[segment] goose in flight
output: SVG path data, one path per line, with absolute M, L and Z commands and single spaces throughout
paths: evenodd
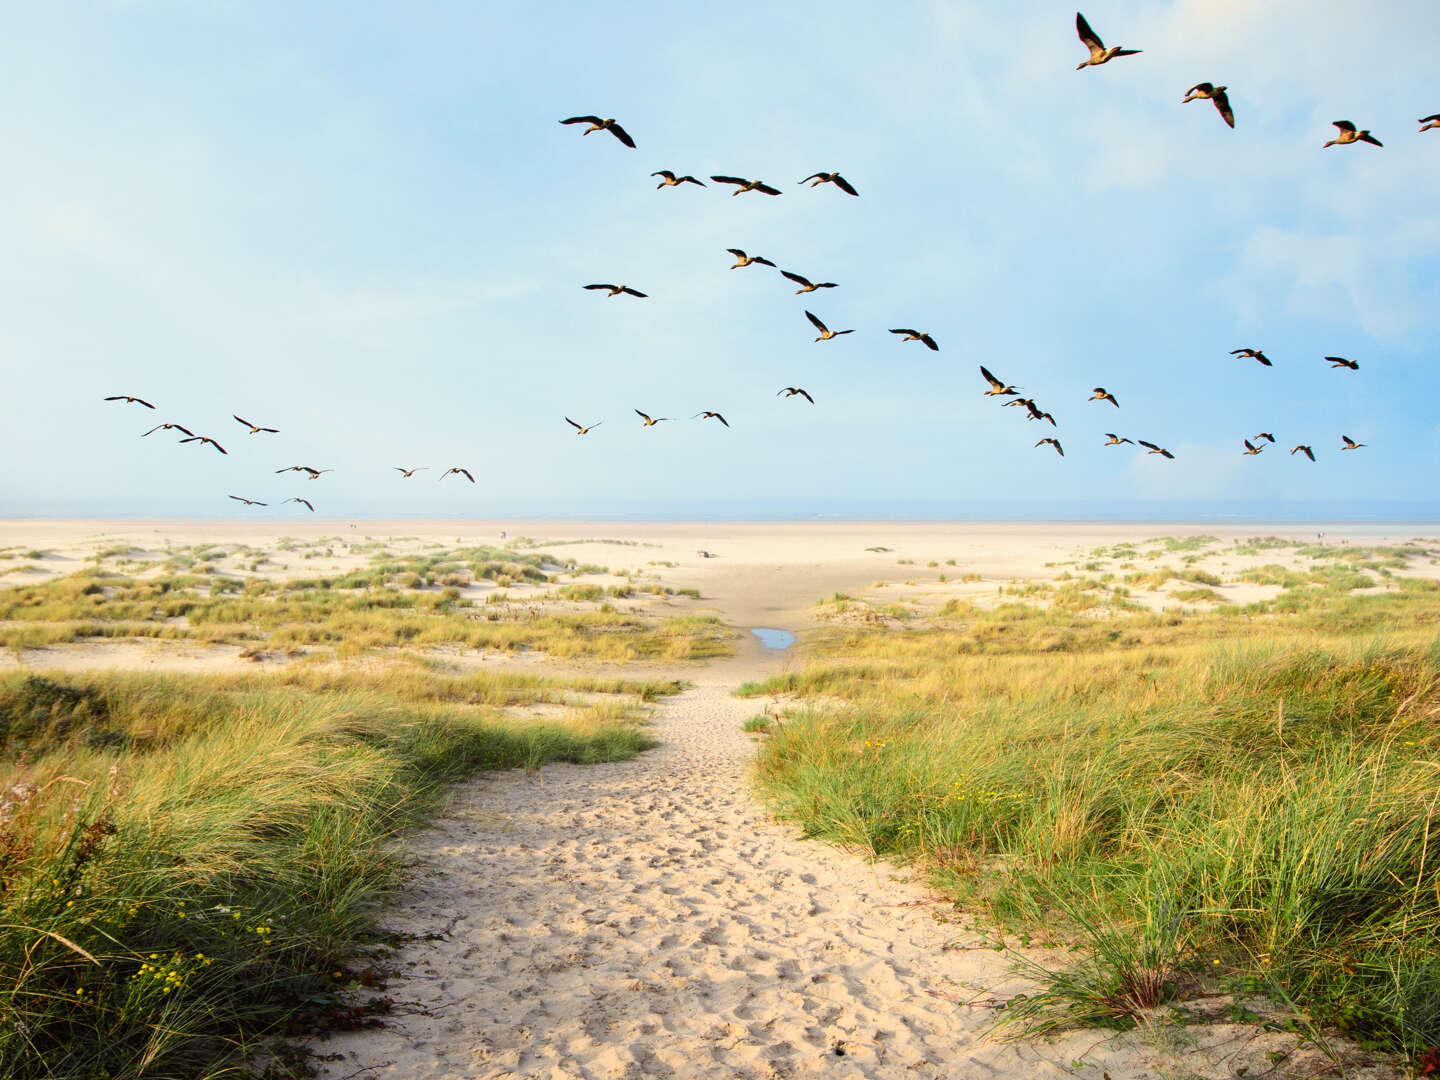
M 1243 452 L 1244 456 L 1259 455 L 1265 447 L 1252 444 L 1248 439 L 1244 439 L 1243 442 L 1246 448 Z
M 827 340 L 846 334 L 853 333 L 853 330 L 831 331 L 819 318 L 806 309 L 805 314 L 814 327 L 820 331 L 820 336 L 815 339 L 816 342 Z
M 665 417 L 657 417 L 653 418 L 637 409 L 635 409 L 636 414 L 642 418 L 644 427 L 649 427 L 657 424 L 662 421 L 669 420 L 673 420 L 673 418 Z
M 316 468 L 300 465 L 294 465 L 289 467 L 276 470 L 276 474 L 293 471 L 306 473 L 308 479 L 313 480 L 324 473 L 334 471 L 333 469 L 314 469 Z
M 836 283 L 827 282 L 813 283 L 808 279 L 798 274 L 787 271 L 781 271 L 782 276 L 801 286 L 796 292 L 796 295 L 812 292 L 822 288 L 828 288 L 839 287 Z
M 1012 385 L 1006 384 L 997 378 L 985 367 L 981 364 L 980 369 L 981 374 L 990 385 L 990 389 L 985 392 L 986 396 L 1009 395 L 1014 396 L 1018 395 L 1018 389 Z
M 242 497 L 231 495 L 227 498 L 241 502 L 248 506 L 268 506 L 267 503 Z
M 732 197 L 745 192 L 758 191 L 768 195 L 781 195 L 780 191 L 758 180 L 748 180 L 743 178 L 715 175 L 710 178 L 717 183 L 735 185 L 737 189 L 732 193 Z
M 1143 440 L 1139 440 L 1139 445 L 1147 448 L 1147 453 L 1152 454 L 1158 454 L 1168 459 L 1173 459 L 1174 455 L 1167 449 L 1162 448 L 1153 443 Z
M 1032 401 L 1028 406 L 1028 410 L 1026 418 L 1027 422 L 1033 420 L 1046 420 L 1051 423 L 1052 427 L 1058 427 L 1052 414 L 1040 410 Z
M 938 346 L 929 333 L 917 331 L 913 329 L 890 329 L 891 334 L 903 335 L 903 341 L 919 341 L 923 343 L 932 351 L 939 351 Z
M 674 172 L 667 170 L 661 170 L 650 175 L 654 177 L 662 177 L 661 182 L 657 186 L 657 190 L 667 186 L 675 187 L 685 183 L 690 183 L 702 187 L 707 186 L 693 176 L 687 175 L 677 177 Z
M 1040 439 L 1034 446 L 1037 447 L 1046 444 L 1052 445 L 1059 456 L 1064 457 L 1063 449 L 1058 439 L 1050 437 Z
M 1315 456 L 1312 447 L 1308 445 L 1295 445 L 1289 453 L 1293 456 L 1297 452 L 1301 452 L 1313 462 L 1315 461 Z
M 1111 446 L 1109 445 L 1133 444 L 1133 440 L 1127 438 L 1123 438 L 1114 433 L 1106 433 L 1107 437 L 1107 441 L 1102 445 Z
M 808 392 L 801 388 L 795 387 L 786 387 L 778 391 L 776 397 L 782 394 L 788 397 L 792 397 L 797 395 L 802 396 L 813 405 L 815 400 Z
M 574 117 L 559 121 L 561 124 L 568 125 L 580 123 L 586 123 L 590 125 L 582 134 L 587 136 L 594 131 L 607 130 L 626 146 L 633 149 L 636 145 L 633 140 L 614 118 L 603 118 L 588 115 Z
M 104 398 L 105 401 L 123 401 L 127 403 L 136 403 L 153 410 L 155 406 L 146 400 L 130 395 L 112 395 Z
M 1368 129 L 1358 131 L 1350 121 L 1336 121 L 1331 123 L 1340 130 L 1337 137 L 1325 143 L 1322 148 L 1327 148 L 1333 145 L 1344 145 L 1363 141 L 1379 147 L 1383 147 L 1382 143 L 1377 139 L 1373 137 Z
M 1332 369 L 1345 368 L 1352 370 L 1358 370 L 1358 362 L 1335 356 L 1327 356 L 1323 358 L 1331 363 Z
M 728 423 L 721 413 L 707 410 L 696 414 L 691 418 L 711 418 L 718 419 L 724 426 L 729 427 Z
M 1422 132 L 1435 128 L 1440 128 L 1440 113 L 1438 113 L 1427 117 L 1422 118 L 1418 121 L 1422 126 L 1419 130 Z
M 765 258 L 758 256 L 748 256 L 742 249 L 726 249 L 730 254 L 735 255 L 737 260 L 729 269 L 735 269 L 749 266 L 753 264 L 759 264 L 775 268 L 776 264 Z
M 181 444 L 193 442 L 198 442 L 202 445 L 209 444 L 222 454 L 228 455 L 228 452 L 215 440 L 207 436 L 191 436 L 191 437 L 179 440 Z
M 421 466 L 408 469 L 401 467 L 393 467 L 396 471 L 400 471 L 405 479 L 411 478 L 415 473 L 430 468 Z
M 626 285 L 618 285 L 606 283 L 589 284 L 582 287 L 587 290 L 608 290 L 608 296 L 612 297 L 622 294 L 627 294 L 641 298 L 647 298 L 648 294 L 636 290 Z
M 193 432 L 181 425 L 167 422 L 157 426 L 144 433 L 141 437 L 145 437 L 150 435 L 159 430 L 178 430 L 185 433 L 188 436 L 193 436 Z
M 1269 367 L 1273 366 L 1272 362 L 1261 350 L 1252 348 L 1243 348 L 1241 349 L 1231 350 L 1231 355 L 1256 359 L 1263 366 Z
M 441 481 L 452 474 L 462 475 L 473 484 L 475 483 L 474 477 L 467 469 L 460 467 L 450 467 L 442 474 Z
M 1262 439 L 1267 441 L 1273 445 L 1276 441 L 1275 437 L 1272 433 L 1266 432 L 1260 432 L 1253 437 L 1257 445 Z
M 278 433 L 278 429 L 258 426 L 236 415 L 232 414 L 233 418 L 243 425 L 249 428 L 249 434 L 253 435 L 261 432 L 272 433 Z
M 1118 402 L 1115 397 L 1102 387 L 1095 387 L 1091 397 L 1086 400 L 1098 400 L 1107 401 L 1118 408 Z
M 1118 57 L 1138 54 L 1142 50 L 1126 49 L 1116 46 L 1107 48 L 1099 36 L 1095 33 L 1081 13 L 1076 12 L 1076 28 L 1079 38 L 1089 51 L 1090 55 L 1088 59 L 1077 66 L 1076 71 L 1088 66 L 1098 66 Z
M 809 186 L 815 187 L 822 183 L 833 182 L 835 186 L 847 194 L 853 196 L 858 196 L 858 193 L 851 184 L 847 181 L 837 172 L 815 173 L 798 183 L 802 185 L 810 181 L 814 181 Z
M 298 503 L 304 505 L 309 511 L 313 513 L 315 509 L 312 503 L 307 499 L 299 497 L 293 497 L 282 500 L 282 504 L 292 502 Z
M 1344 444 L 1341 449 L 1344 450 L 1351 450 L 1360 448 L 1368 445 L 1356 442 L 1347 435 L 1342 435 L 1342 440 Z
M 1229 127 L 1233 129 L 1235 125 L 1234 114 L 1228 98 L 1226 86 L 1215 86 L 1207 81 L 1197 84 L 1188 91 L 1182 103 L 1187 103 L 1193 100 L 1211 100 L 1215 107 Z
M 603 423 L 603 421 L 597 422 L 588 426 L 582 426 L 568 417 L 565 418 L 567 422 L 577 429 L 577 434 L 582 436 L 588 433 L 596 427 Z

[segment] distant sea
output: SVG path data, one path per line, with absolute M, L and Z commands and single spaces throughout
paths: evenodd
M 412 508 L 412 513 L 397 512 L 393 505 L 384 507 L 340 500 L 323 505 L 313 520 L 601 521 L 610 520 L 673 522 L 922 521 L 1181 522 L 1227 524 L 1264 523 L 1440 523 L 1440 500 L 1373 501 L 1088 501 L 840 500 L 816 501 L 799 499 L 792 501 L 767 500 L 642 502 L 503 500 L 478 505 L 472 514 L 456 515 L 452 504 Z M 295 507 L 247 508 L 222 502 L 199 506 L 192 500 L 137 501 L 99 498 L 70 501 L 37 499 L 7 500 L 0 494 L 0 519 L 231 520 L 291 521 L 308 519 Z

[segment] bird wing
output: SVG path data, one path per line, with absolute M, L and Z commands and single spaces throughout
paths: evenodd
M 799 389 L 798 392 L 801 396 L 805 397 L 811 404 L 814 404 L 814 400 L 809 393 L 802 389 Z
M 473 475 L 466 468 L 459 468 L 457 471 L 466 477 L 472 484 L 475 483 Z
M 1212 95 L 1212 100 L 1216 108 L 1229 127 L 1233 129 L 1235 125 L 1234 113 L 1229 101 L 1226 91 L 1221 91 Z
M 617 123 L 612 123 L 607 129 L 626 146 L 630 148 L 635 148 L 636 144 L 626 131 Z
M 168 425 L 183 432 L 188 436 L 193 436 L 193 432 L 181 425 L 177 424 Z
M 1159 451 L 1161 448 L 1154 443 L 1139 439 L 1138 444 L 1149 449 Z
M 918 332 L 912 329 L 903 328 L 889 329 L 892 334 L 909 335 L 918 339 L 920 335 Z
M 1133 49 L 1117 49 L 1113 55 L 1116 57 L 1140 54 L 1139 53 L 1143 50 Z
M 129 399 L 147 408 L 154 410 L 155 406 L 147 401 L 136 397 Z
M 1076 12 L 1076 29 L 1080 40 L 1092 51 L 1099 51 L 1104 49 L 1103 42 L 1090 26 L 1082 13 Z
M 1231 350 L 1230 354 L 1235 356 L 1246 355 L 1253 355 L 1254 350 L 1250 349 L 1242 349 Z
M 651 419 L 649 415 L 644 413 L 637 409 L 633 410 L 647 422 Z
M 300 471 L 297 466 L 288 467 L 275 470 L 275 473 L 278 474 L 288 471 Z
M 716 182 L 728 184 L 733 184 L 743 186 L 750 182 L 742 178 L 716 175 L 712 175 L 711 179 Z
M 237 501 L 248 503 L 250 501 L 238 496 L 229 495 L 228 498 Z
M 612 290 L 616 287 L 611 284 L 590 284 L 583 286 L 584 289 L 591 290 L 596 290 L 601 289 Z
M 1171 452 L 1166 449 L 1161 449 L 1160 454 L 1168 459 L 1174 460 L 1174 456 Z
M 777 189 L 764 183 L 758 183 L 755 188 L 755 190 L 768 195 L 779 195 L 782 193 Z
M 1348 121 L 1336 121 L 1331 124 L 1344 132 L 1352 132 L 1356 131 L 1354 124 Z
M 407 473 L 407 470 L 402 467 L 392 467 L 395 471 L 399 471 L 403 474 Z
M 769 266 L 773 268 L 776 266 L 772 261 L 762 257 L 757 256 L 752 259 L 753 262 L 763 265 Z
M 1247 450 L 1253 451 L 1255 448 L 1249 440 L 1245 439 L 1246 440 L 1242 440 Z
M 248 421 L 232 413 L 233 418 L 235 419 L 243 425 L 250 428 L 256 427 Z
M 648 298 L 648 294 L 643 293 L 628 286 L 626 286 L 621 289 L 621 293 L 627 293 L 639 298 Z
M 573 426 L 577 429 L 581 429 L 583 425 L 581 425 L 569 418 L 565 417 L 566 422 Z
M 1254 354 L 1254 358 L 1258 360 L 1263 366 L 1273 366 L 1273 365 L 1269 358 L 1264 355 L 1262 351 L 1258 351 Z
M 787 271 L 781 271 L 782 276 L 800 285 L 809 287 L 813 284 L 810 280 L 798 274 Z
M 981 365 L 980 370 L 982 375 L 991 386 L 997 389 L 1001 388 L 1005 385 L 993 375 L 985 366 Z
M 672 181 L 676 180 L 676 174 L 668 170 L 661 170 L 656 172 L 652 172 L 651 177 L 660 176 Z
M 827 176 L 823 173 L 817 173 L 802 179 L 798 184 L 802 185 L 812 180 L 823 179 Z
M 1209 95 L 1213 92 L 1214 88 L 1213 84 L 1209 82 L 1202 82 L 1189 89 L 1186 93 L 1187 96 L 1200 92 L 1205 95 Z
M 1361 134 L 1359 137 L 1359 141 L 1364 141 L 1379 147 L 1383 147 L 1383 143 L 1367 132 Z
M 706 186 L 705 184 L 694 177 L 687 175 L 688 176 L 681 177 L 678 182 L 682 183 L 687 182 L 693 183 L 697 186 Z
M 311 513 L 315 511 L 312 503 L 309 500 L 301 498 L 297 498 L 296 501 L 305 505 Z
M 922 333 L 919 338 L 927 347 L 933 351 L 939 351 L 938 345 L 928 333 Z
M 214 439 L 206 437 L 201 441 L 206 442 L 215 447 L 220 453 L 228 456 L 228 451 Z
M 718 413 L 714 413 L 715 418 L 719 419 L 722 424 L 728 428 L 729 426 L 724 416 Z
M 588 116 L 578 116 L 559 121 L 563 124 L 590 123 L 598 125 L 602 123 L 602 118 L 595 116 L 586 115 Z
M 858 196 L 858 192 L 851 184 L 838 174 L 833 177 L 834 184 L 847 194 L 853 196 Z
M 743 259 L 747 257 L 745 252 L 740 249 L 726 249 L 730 254 L 734 255 L 738 258 Z
M 1440 122 L 1440 114 L 1436 114 L 1422 118 L 1417 122 L 1421 123 Z
M 819 330 L 823 333 L 828 333 L 828 329 L 824 323 L 809 310 L 804 310 L 809 321 Z
M 145 437 L 167 426 L 164 423 L 155 427 L 144 433 L 143 433 L 141 437 Z

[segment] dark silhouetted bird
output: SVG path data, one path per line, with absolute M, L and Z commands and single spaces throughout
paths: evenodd
M 1255 435 L 1254 438 L 1257 443 L 1261 440 L 1266 440 L 1272 444 L 1276 442 L 1275 436 L 1271 433 L 1267 432 L 1260 432 Z
M 316 468 L 300 465 L 294 465 L 289 467 L 276 470 L 276 474 L 292 471 L 307 473 L 307 479 L 314 480 L 319 476 L 334 469 L 314 469 Z
M 228 498 L 241 502 L 248 506 L 268 506 L 267 503 L 232 495 L 229 495 Z
M 219 453 L 228 455 L 228 451 L 215 440 L 207 436 L 192 436 L 178 441 L 182 444 L 193 442 L 198 442 L 203 445 L 208 444 L 214 447 Z
M 1422 118 L 1418 121 L 1422 126 L 1419 130 L 1422 132 L 1435 128 L 1440 128 L 1440 113 Z
M 141 437 L 145 437 L 159 430 L 177 430 L 183 432 L 188 436 L 193 436 L 193 432 L 181 425 L 173 423 L 164 423 L 155 427 L 144 433 Z
M 1259 349 L 1247 348 L 1231 350 L 1231 355 L 1256 359 L 1261 364 L 1268 367 L 1274 366 L 1269 358 Z
M 258 426 L 236 415 L 232 414 L 234 419 L 248 428 L 251 435 L 263 432 L 270 433 L 278 433 L 278 429 Z
M 1345 368 L 1353 370 L 1358 370 L 1358 362 L 1335 356 L 1327 356 L 1323 358 L 1331 363 L 1332 369 Z
M 450 467 L 442 474 L 441 481 L 452 474 L 462 475 L 473 484 L 475 481 L 473 476 L 468 469 L 461 467 Z
M 1297 452 L 1301 452 L 1313 462 L 1315 461 L 1315 456 L 1312 449 L 1309 445 L 1300 444 L 1293 447 L 1289 453 L 1293 456 Z
M 1174 455 L 1167 449 L 1162 448 L 1153 443 L 1144 440 L 1140 440 L 1139 445 L 1147 448 L 1147 453 L 1152 454 L 1158 454 L 1168 459 L 1173 459 Z
M 114 395 L 103 398 L 106 401 L 123 401 L 127 403 L 136 403 L 153 410 L 155 406 L 146 400 L 130 395 Z
M 741 249 L 725 249 L 730 253 L 736 256 L 737 260 L 729 269 L 746 267 L 752 264 L 760 264 L 774 268 L 775 264 L 771 261 L 759 256 L 749 256 Z
M 782 394 L 789 398 L 797 395 L 802 396 L 813 405 L 815 400 L 808 392 L 801 388 L 795 387 L 786 387 L 778 391 L 776 397 Z
M 728 423 L 724 417 L 718 412 L 706 410 L 696 414 L 693 418 L 714 418 L 719 420 L 724 426 L 729 427 Z
M 626 131 L 612 118 L 603 118 L 588 115 L 572 117 L 558 122 L 567 125 L 582 123 L 586 123 L 590 125 L 582 134 L 587 136 L 594 131 L 607 130 L 626 146 L 630 148 L 635 148 L 635 143 Z
M 1117 445 L 1129 443 L 1133 445 L 1133 440 L 1127 438 L 1123 438 L 1114 433 L 1106 433 L 1107 437 L 1107 441 L 1102 445 Z
M 933 351 L 938 351 L 938 346 L 929 333 L 908 329 L 890 329 L 891 334 L 903 335 L 903 341 L 920 341 Z
M 836 283 L 827 282 L 813 283 L 808 279 L 798 274 L 787 271 L 781 271 L 782 276 L 802 286 L 796 291 L 796 295 L 812 292 L 822 288 L 828 288 L 839 287 Z
M 391 467 L 402 473 L 402 478 L 411 478 L 415 473 L 430 468 L 428 467 L 417 467 L 409 469 L 406 469 L 402 467 Z
M 1046 444 L 1052 445 L 1058 454 L 1063 457 L 1064 455 L 1063 449 L 1058 439 L 1051 437 L 1040 439 L 1034 446 L 1037 447 Z
M 1098 400 L 1107 401 L 1118 408 L 1118 402 L 1115 397 L 1102 387 L 1096 387 L 1088 400 Z
M 636 290 L 626 285 L 604 284 L 589 284 L 582 287 L 587 290 L 608 290 L 608 296 L 612 297 L 622 294 L 626 294 L 641 298 L 645 298 L 649 295 Z
M 315 509 L 312 503 L 307 499 L 299 497 L 294 497 L 283 500 L 283 503 L 294 502 L 304 505 L 309 511 L 313 513 Z
M 769 195 L 781 195 L 780 191 L 766 184 L 762 181 L 726 176 L 715 175 L 710 178 L 715 182 L 733 185 L 737 187 L 736 191 L 732 192 L 732 196 L 751 191 L 757 191 Z
M 1200 99 L 1210 99 L 1222 117 L 1229 127 L 1234 128 L 1235 124 L 1234 114 L 1226 92 L 1228 88 L 1224 86 L 1217 87 L 1208 82 L 1203 82 L 1196 85 L 1189 90 L 1182 103 Z
M 1256 446 L 1247 439 L 1242 440 L 1246 449 L 1243 452 L 1244 455 L 1259 455 L 1262 451 L 1264 446 Z
M 675 173 L 668 170 L 661 170 L 650 175 L 654 177 L 662 177 L 661 181 L 657 186 L 657 190 L 666 186 L 678 186 L 685 183 L 689 183 L 699 186 L 707 186 L 693 176 L 687 175 L 677 177 Z
M 858 192 L 837 171 L 828 173 L 815 173 L 798 183 L 802 185 L 809 181 L 813 181 L 810 186 L 815 187 L 822 183 L 833 182 L 835 186 L 847 194 L 853 196 L 858 196 Z

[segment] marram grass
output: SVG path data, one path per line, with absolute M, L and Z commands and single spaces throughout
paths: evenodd
M 436 701 L 442 694 L 404 694 L 413 684 L 317 675 L 313 691 L 299 675 L 283 687 L 248 676 L 195 678 L 130 674 L 53 680 L 19 675 L 0 677 L 0 743 L 15 764 L 0 779 L 0 1074 L 10 1080 L 241 1076 L 249 1051 L 269 1035 L 309 1033 L 355 1016 L 340 992 L 368 979 L 360 949 L 373 942 L 374 900 L 397 883 L 397 858 L 391 840 L 437 800 L 445 783 L 477 769 L 624 759 L 649 744 L 634 715 L 648 689 L 578 709 L 563 723 L 510 717 L 497 708 Z M 504 687 L 508 702 L 518 701 L 525 683 Z M 555 692 L 536 684 L 534 701 Z
M 1066 971 L 1044 973 L 1046 989 L 1009 1013 L 1027 1031 L 1071 1023 L 1128 1023 L 1164 1000 L 1217 985 L 1287 1000 L 1307 1023 L 1333 1025 L 1363 1041 L 1420 1056 L 1440 1043 L 1440 645 L 1413 629 L 1393 639 L 1348 639 L 1290 623 L 1290 635 L 1231 619 L 1241 644 L 1214 643 L 1221 622 L 1202 616 L 1192 634 L 1159 632 L 1160 644 L 1125 643 L 1130 623 L 1100 621 L 1076 631 L 1092 648 L 1039 655 L 1034 646 L 1048 635 L 1039 624 L 988 647 L 985 629 L 835 632 L 820 643 L 805 671 L 743 690 L 751 694 L 799 691 L 815 700 L 772 728 L 759 756 L 758 780 L 773 802 L 815 836 L 930 865 L 938 886 L 966 905 L 983 907 L 1003 928 L 1087 942 L 1087 959 Z

